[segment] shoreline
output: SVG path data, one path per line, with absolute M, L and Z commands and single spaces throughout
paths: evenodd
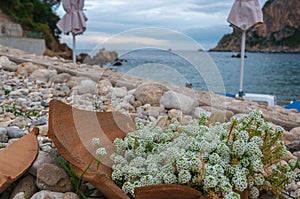
M 68 60 L 25 53 L 22 51 L 0 46 L 0 76 L 1 84 L 0 111 L 1 136 L 2 149 L 12 142 L 27 134 L 34 126 L 40 129 L 38 137 L 40 150 L 38 159 L 40 163 L 34 166 L 36 170 L 29 173 L 35 179 L 53 172 L 36 174 L 38 169 L 46 170 L 50 167 L 55 170 L 54 166 L 43 166 L 45 162 L 40 158 L 48 155 L 44 151 L 55 151 L 53 144 L 47 136 L 49 103 L 51 99 L 57 99 L 80 109 L 105 112 L 112 111 L 117 111 L 135 116 L 139 121 L 146 124 L 161 116 L 178 119 L 182 124 L 187 123 L 193 119 L 199 117 L 200 113 L 207 114 L 211 123 L 228 121 L 232 118 L 249 112 L 254 109 L 262 110 L 266 121 L 270 122 L 275 126 L 283 126 L 285 130 L 283 138 L 286 145 L 293 146 L 300 142 L 300 113 L 293 110 L 287 110 L 278 106 L 270 107 L 253 102 L 236 98 L 230 98 L 212 93 L 178 86 L 173 84 L 135 77 L 130 75 L 105 69 L 95 65 L 75 64 Z M 296 159 L 300 157 L 300 149 L 288 153 L 290 159 Z M 288 192 L 300 195 L 300 186 L 295 181 L 296 187 Z M 41 185 L 33 181 L 38 188 L 36 191 L 42 192 Z M 48 160 L 47 164 L 56 165 L 55 161 Z M 56 192 L 71 191 L 67 188 L 63 191 L 57 188 Z M 45 191 L 50 189 L 46 186 Z M 12 189 L 17 189 L 13 185 Z M 20 193 L 20 190 L 15 192 Z

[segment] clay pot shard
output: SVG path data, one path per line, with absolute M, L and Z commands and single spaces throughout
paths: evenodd
M 39 131 L 38 128 L 34 128 L 30 133 L 26 135 L 21 138 L 0 151 L 0 192 L 4 191 L 8 186 L 24 174 L 27 170 L 32 164 L 36 158 L 38 153 L 39 147 L 36 137 Z
M 135 198 L 138 199 L 153 199 L 151 198 L 160 199 L 207 199 L 211 198 L 209 196 L 205 196 L 200 192 L 192 188 L 185 186 L 173 184 L 161 184 L 157 185 L 153 185 L 135 188 Z
M 98 169 L 95 157 L 95 148 L 91 142 L 92 138 L 96 137 L 100 138 L 101 147 L 105 147 L 108 153 L 107 156 L 109 157 L 113 151 L 113 142 L 115 138 L 124 138 L 128 132 L 134 131 L 135 126 L 132 118 L 124 115 L 118 112 L 96 112 L 77 109 L 71 106 L 57 100 L 52 100 L 50 103 L 49 114 L 49 126 L 48 135 L 52 140 L 55 145 L 62 156 L 72 164 L 78 177 L 82 174 L 85 169 L 89 167 L 88 171 L 83 175 L 84 180 L 88 181 L 98 189 L 109 199 L 130 199 L 112 180 L 111 177 L 112 169 L 108 162 L 102 163 Z M 212 197 L 204 195 L 200 192 L 190 187 L 173 184 L 162 184 L 158 185 L 154 185 L 135 188 L 135 199 L 141 199 L 211 199 Z M 248 198 L 248 197 L 241 194 L 241 198 L 244 199 Z
M 76 170 L 77 175 L 80 176 L 85 169 L 89 167 L 88 171 L 83 175 L 84 180 L 88 181 L 98 189 L 108 198 L 114 199 L 129 198 L 111 179 L 112 168 L 109 158 L 114 149 L 113 141 L 117 138 L 121 138 L 125 137 L 127 132 L 134 131 L 134 123 L 131 117 L 126 116 L 118 112 L 96 112 L 77 109 L 57 100 L 53 100 L 50 102 L 49 113 L 49 126 L 48 135 L 52 140 L 60 154 L 73 165 Z M 103 161 L 98 169 L 95 153 L 96 149 L 91 140 L 96 137 L 101 139 L 100 140 L 101 147 L 104 147 L 108 153 L 103 160 Z

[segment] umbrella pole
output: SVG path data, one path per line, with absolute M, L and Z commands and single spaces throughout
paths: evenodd
M 73 35 L 73 63 L 76 63 L 76 41 L 75 34 L 71 34 Z
M 241 55 L 240 72 L 240 80 L 239 93 L 239 97 L 243 97 L 244 94 L 243 89 L 243 82 L 244 66 L 244 58 L 245 50 L 246 34 L 246 30 L 244 30 L 242 31 L 241 48 Z

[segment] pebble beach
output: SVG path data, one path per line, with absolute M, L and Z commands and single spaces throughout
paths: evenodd
M 24 199 L 31 198 L 35 199 L 50 198 L 56 199 L 79 198 L 77 194 L 73 192 L 71 182 L 68 175 L 54 157 L 49 154 L 59 155 L 51 139 L 47 137 L 49 104 L 52 99 L 56 99 L 80 109 L 103 112 L 114 111 L 119 111 L 125 114 L 135 116 L 136 120 L 145 124 L 155 120 L 161 116 L 178 119 L 182 124 L 186 124 L 193 119 L 199 117 L 202 112 L 209 117 L 210 123 L 229 121 L 233 117 L 238 117 L 255 109 L 262 110 L 266 120 L 276 126 L 281 126 L 285 129 L 283 137 L 283 141 L 289 150 L 289 155 L 285 161 L 300 158 L 300 114 L 295 110 L 287 110 L 279 106 L 272 107 L 241 99 L 229 98 L 211 93 L 178 86 L 165 82 L 160 82 L 148 79 L 143 79 L 112 71 L 106 68 L 101 68 L 97 65 L 76 64 L 60 58 L 29 54 L 16 49 L 0 46 L 0 156 L 2 150 L 31 131 L 33 127 L 39 128 L 38 140 L 40 149 L 37 159 L 25 174 L 0 194 L 0 199 L 10 198 L 15 199 Z M 286 198 L 300 198 L 300 181 L 295 181 L 285 188 Z M 83 187 L 89 194 L 98 198 L 106 198 L 98 191 L 93 189 L 91 184 L 84 182 Z M 265 193 L 259 198 L 274 198 L 275 196 Z

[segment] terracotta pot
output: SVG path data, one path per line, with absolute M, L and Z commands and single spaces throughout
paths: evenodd
M 76 109 L 62 102 L 55 100 L 50 101 L 49 118 L 49 125 L 48 136 L 51 138 L 61 155 L 72 164 L 76 171 L 79 177 L 88 166 L 89 168 L 83 178 L 91 183 L 104 194 L 107 198 L 116 199 L 127 199 L 129 198 L 110 178 L 112 171 L 110 166 L 109 157 L 113 149 L 113 140 L 118 137 L 123 138 L 126 134 L 126 132 L 133 131 L 134 124 L 132 119 L 117 112 L 95 112 Z M 96 137 L 100 138 L 102 147 L 105 147 L 108 153 L 104 160 L 106 164 L 101 164 L 98 169 L 95 154 L 96 147 L 92 145 L 91 140 Z
M 21 138 L 0 151 L 0 193 L 8 187 L 12 183 L 24 174 L 32 164 L 36 158 L 38 153 L 39 147 L 36 137 L 39 131 L 38 128 L 34 128 L 30 133 L 26 135 Z
M 73 165 L 79 177 L 85 169 L 92 163 L 89 169 L 83 178 L 91 183 L 105 195 L 108 199 L 130 199 L 111 179 L 112 170 L 108 162 L 102 163 L 98 170 L 94 155 L 95 149 L 91 143 L 92 138 L 99 137 L 101 146 L 106 148 L 109 157 L 113 150 L 113 140 L 118 137 L 121 138 L 125 137 L 126 133 L 134 130 L 135 125 L 132 118 L 128 117 L 117 112 L 95 112 L 76 109 L 66 104 L 56 100 L 52 100 L 50 103 L 49 116 L 49 127 L 48 136 L 51 138 L 61 155 Z M 136 199 L 207 199 L 212 198 L 207 196 L 203 196 L 202 193 L 192 188 L 185 186 L 170 184 L 162 184 L 136 188 L 135 191 L 135 195 Z M 248 198 L 243 192 L 240 198 L 244 199 Z
M 178 185 L 172 184 L 162 184 L 160 185 L 154 185 L 142 187 L 139 187 L 135 189 L 135 198 L 138 199 L 154 199 L 152 198 L 159 199 L 210 199 L 210 197 L 209 196 L 205 196 L 200 192 L 192 188 L 185 186 Z

